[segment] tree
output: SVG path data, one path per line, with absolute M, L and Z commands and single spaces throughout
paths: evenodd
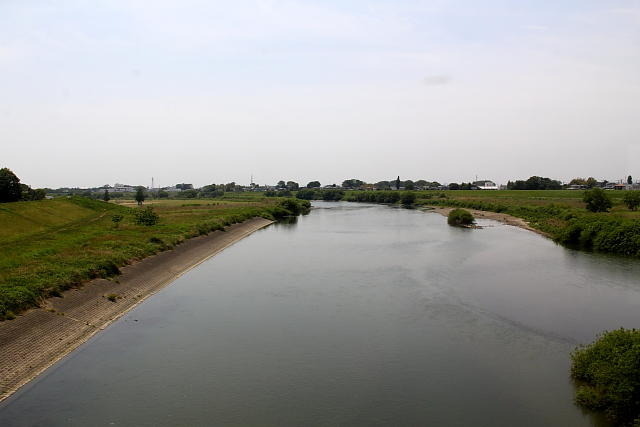
M 416 188 L 419 189 L 425 189 L 428 185 L 429 183 L 425 180 L 421 180 L 418 180 L 414 183 Z
M 299 184 L 297 182 L 291 181 L 287 181 L 286 186 L 287 189 L 291 191 L 294 191 L 298 189 L 299 188 Z
M 142 205 L 146 197 L 144 190 L 144 187 L 140 186 L 139 185 L 136 189 L 135 199 L 138 204 L 138 205 Z
M 103 200 L 106 202 L 108 202 L 110 199 L 110 197 L 108 189 L 105 189 L 103 196 Z
M 380 181 L 374 184 L 374 188 L 378 190 L 387 190 L 391 188 L 391 185 L 389 181 Z
M 591 189 L 584 192 L 583 200 L 586 204 L 586 209 L 592 212 L 606 212 L 612 207 L 612 203 L 605 191 L 600 188 L 595 188 Z
M 631 185 L 633 184 L 633 180 L 631 175 L 630 174 L 627 178 L 627 184 Z
M 396 190 L 399 190 L 400 188 L 401 183 L 399 175 L 396 180 Z
M 451 190 L 458 190 L 460 189 L 460 185 L 456 183 L 451 183 L 448 185 L 448 189 Z
M 403 182 L 403 185 L 406 190 L 414 190 L 415 188 L 414 182 L 411 180 L 407 180 Z
M 592 188 L 596 186 L 598 182 L 595 178 L 591 177 L 590 177 L 586 180 L 586 184 L 588 188 Z
M 224 185 L 224 191 L 229 192 L 234 192 L 236 188 L 236 184 L 235 182 L 231 182 Z
M 6 168 L 2 168 L 0 171 L 0 202 L 12 202 L 20 200 L 22 191 L 20 184 L 20 180 L 10 169 Z
M 640 191 L 626 191 L 624 197 L 623 196 L 623 201 L 628 208 L 629 209 L 633 211 L 636 211 L 640 205 Z
M 312 181 L 307 184 L 307 188 L 319 188 L 321 187 L 321 183 L 318 181 Z
M 182 191 L 180 195 L 185 198 L 196 198 L 198 195 L 198 191 L 194 189 L 187 189 L 189 190 Z
M 280 180 L 280 182 L 279 180 L 276 186 L 277 188 L 282 189 L 286 188 L 286 184 L 284 180 Z
M 358 179 L 351 179 L 343 181 L 342 186 L 343 188 L 347 188 L 356 189 L 361 187 L 364 183 L 364 182 Z

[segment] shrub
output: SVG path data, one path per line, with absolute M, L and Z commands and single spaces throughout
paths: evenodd
M 640 421 L 640 329 L 621 329 L 603 333 L 597 340 L 586 346 L 576 349 L 571 355 L 572 362 L 571 371 L 571 376 L 581 384 L 576 393 L 576 402 L 583 407 L 597 411 L 603 411 L 607 416 L 618 424 L 628 424 Z
M 406 191 L 401 194 L 400 199 L 402 205 L 406 206 L 410 206 L 414 204 L 416 199 L 416 196 L 414 192 L 408 191 Z
M 158 223 L 159 219 L 158 213 L 157 215 L 151 206 L 148 206 L 144 209 L 138 209 L 135 213 L 135 223 L 139 225 L 152 226 Z
M 624 197 L 623 196 L 623 201 L 627 208 L 633 211 L 636 211 L 640 205 L 640 191 L 626 191 Z
M 469 211 L 462 209 L 457 208 L 451 211 L 448 216 L 448 224 L 454 226 L 466 226 L 470 225 L 474 223 L 474 217 Z
M 116 229 L 119 227 L 119 223 L 124 219 L 123 215 L 118 214 L 114 214 L 111 219 L 114 225 L 114 229 L 115 227 Z
M 583 200 L 586 204 L 586 209 L 592 212 L 606 212 L 612 207 L 612 203 L 608 195 L 606 195 L 605 191 L 600 188 L 594 188 L 584 192 Z
M 116 294 L 109 294 L 107 297 L 108 300 L 112 302 L 116 302 L 118 298 L 118 295 Z

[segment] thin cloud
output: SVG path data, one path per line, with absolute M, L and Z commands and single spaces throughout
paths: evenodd
M 449 75 L 445 75 L 443 74 L 441 75 L 430 75 L 426 77 L 425 77 L 423 81 L 425 85 L 430 86 L 435 86 L 446 85 L 450 83 L 452 79 Z

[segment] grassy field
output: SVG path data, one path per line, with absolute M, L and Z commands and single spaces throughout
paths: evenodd
M 153 226 L 135 225 L 134 214 L 137 208 L 135 202 L 119 200 L 117 204 L 77 197 L 37 201 L 0 204 L 0 319 L 13 317 L 14 313 L 37 304 L 44 297 L 57 294 L 62 290 L 96 277 L 110 277 L 118 274 L 119 268 L 132 260 L 143 258 L 159 251 L 171 248 L 185 239 L 220 229 L 227 225 L 258 216 L 273 218 L 293 213 L 283 205 L 283 199 L 262 197 L 255 195 L 248 197 L 233 197 L 232 195 L 221 199 L 197 200 L 160 200 L 147 202 L 160 216 L 159 224 Z M 125 217 L 116 229 L 112 221 L 114 214 Z

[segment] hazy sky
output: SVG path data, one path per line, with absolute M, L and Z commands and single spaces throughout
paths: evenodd
M 303 183 L 317 179 L 326 184 L 353 178 L 374 181 L 396 177 L 447 182 L 488 178 L 498 182 L 537 175 L 561 179 L 590 175 L 611 180 L 640 175 L 640 1 L 622 0 L 356 1 L 234 1 L 148 0 L 72 1 L 0 0 L 0 167 L 9 167 L 26 183 L 36 187 L 93 186 L 118 182 L 149 185 L 152 175 L 161 186 L 187 181 L 197 185 L 234 181 L 248 184 L 251 172 L 260 184 L 292 179 Z

